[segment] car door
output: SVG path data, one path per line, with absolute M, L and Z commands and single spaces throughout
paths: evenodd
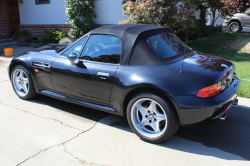
M 70 94 L 71 92 L 70 86 L 71 72 L 71 62 L 68 58 L 69 55 L 75 54 L 79 56 L 83 47 L 87 40 L 88 36 L 79 41 L 71 47 L 65 51 L 59 56 L 55 60 L 52 65 L 51 68 L 51 78 L 54 88 L 54 90 L 63 94 Z
M 117 37 L 108 35 L 91 35 L 88 40 L 80 56 L 75 60 L 71 61 L 70 66 L 71 75 L 70 73 L 70 79 L 64 80 L 68 82 L 66 86 L 68 90 L 67 93 L 70 96 L 83 100 L 95 103 L 100 103 L 109 104 L 110 95 L 112 88 L 115 74 L 119 66 L 122 48 L 121 40 Z

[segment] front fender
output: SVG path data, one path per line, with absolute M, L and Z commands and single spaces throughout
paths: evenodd
M 34 73 L 30 72 L 33 70 L 30 70 L 32 65 L 32 61 L 28 60 L 30 59 L 24 58 L 17 58 L 19 57 L 12 59 L 8 68 L 8 74 L 10 79 L 11 77 L 11 75 L 13 67 L 19 64 L 22 65 L 29 71 L 32 76 L 33 76 Z
M 242 18 L 232 18 L 229 22 L 229 26 L 230 24 L 230 23 L 235 22 L 240 22 L 241 26 L 244 27 L 244 22 Z

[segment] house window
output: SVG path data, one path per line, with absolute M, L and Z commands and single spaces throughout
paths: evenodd
M 49 4 L 50 2 L 50 0 L 35 0 L 36 2 L 36 4 Z

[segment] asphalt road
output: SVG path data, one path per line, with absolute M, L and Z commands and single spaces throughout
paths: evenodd
M 246 165 L 250 166 L 250 99 L 239 98 L 239 106 L 233 106 L 229 111 L 229 118 L 225 121 L 218 121 L 208 125 L 192 128 L 182 128 L 167 142 L 160 144 L 150 144 L 142 141 L 131 131 L 125 118 L 105 113 L 95 110 L 64 102 L 59 100 L 43 96 L 40 96 L 33 100 L 25 101 L 18 98 L 13 91 L 9 80 L 6 71 L 10 58 L 0 57 L 0 161 L 0 165 L 7 166 L 17 165 L 28 166 L 57 166 L 99 165 L 169 165 L 173 166 L 182 165 L 198 166 L 203 165 L 218 165 L 233 166 L 238 165 L 242 166 Z

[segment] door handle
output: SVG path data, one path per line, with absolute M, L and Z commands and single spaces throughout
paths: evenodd
M 105 78 L 109 77 L 109 73 L 102 72 L 98 72 L 97 75 L 98 76 L 103 79 L 107 79 Z

